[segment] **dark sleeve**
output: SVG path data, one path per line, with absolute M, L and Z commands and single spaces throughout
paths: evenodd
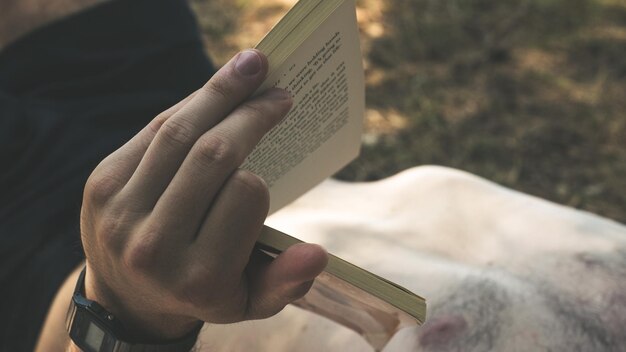
M 35 31 L 0 52 L 0 313 L 0 351 L 29 351 L 33 349 L 49 305 L 61 283 L 83 257 L 79 235 L 79 216 L 82 192 L 87 177 L 100 160 L 120 146 L 157 114 L 180 100 L 202 85 L 215 72 L 204 52 L 195 20 L 186 3 L 180 0 L 116 0 L 98 6 Z

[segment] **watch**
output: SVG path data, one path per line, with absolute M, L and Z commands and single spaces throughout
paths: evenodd
M 189 352 L 193 346 L 202 327 L 202 324 L 182 338 L 162 344 L 146 344 L 133 341 L 128 338 L 123 325 L 116 317 L 95 301 L 85 298 L 84 285 L 86 267 L 80 273 L 72 299 L 66 317 L 66 327 L 70 337 L 76 346 L 85 352 Z

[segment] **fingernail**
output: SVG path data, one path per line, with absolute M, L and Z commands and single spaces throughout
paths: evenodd
M 266 96 L 269 98 L 277 100 L 282 100 L 291 99 L 291 96 L 289 92 L 283 89 L 277 88 L 271 88 L 266 92 Z
M 236 61 L 235 66 L 236 70 L 241 74 L 245 76 L 253 76 L 257 74 L 261 71 L 262 65 L 262 61 L 258 54 L 252 50 L 247 50 L 240 53 Z

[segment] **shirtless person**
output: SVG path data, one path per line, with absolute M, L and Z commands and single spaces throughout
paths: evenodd
M 394 281 L 425 297 L 428 303 L 427 321 L 423 326 L 401 330 L 382 351 L 389 352 L 420 351 L 604 351 L 626 351 L 626 226 L 591 214 L 558 205 L 504 188 L 464 172 L 441 167 L 421 166 L 377 182 L 367 183 L 347 183 L 329 180 L 267 219 L 268 225 L 296 235 L 302 239 L 324 245 L 330 252 Z M 370 347 L 354 332 L 294 307 L 290 306 L 273 318 L 257 322 L 247 322 L 229 326 L 209 325 L 199 340 L 211 351 L 371 351 Z
M 288 93 L 275 88 L 253 99 L 248 99 L 265 78 L 268 60 L 252 49 L 240 53 L 210 78 L 211 68 L 202 51 L 195 24 L 185 2 L 177 0 L 134 0 L 97 3 L 85 1 L 3 1 L 4 21 L 41 28 L 28 34 L 25 27 L 3 38 L 8 44 L 0 57 L 2 92 L 3 153 L 4 165 L 12 165 L 3 171 L 2 250 L 3 327 L 1 341 L 3 350 L 32 350 L 51 295 L 77 264 L 77 241 L 81 239 L 86 258 L 85 297 L 99 303 L 124 325 L 124 340 L 162 346 L 184 337 L 195 337 L 201 322 L 225 323 L 269 317 L 306 292 L 326 264 L 326 253 L 320 246 L 305 244 L 290 249 L 269 264 L 249 257 L 268 210 L 268 190 L 261 178 L 237 168 L 264 134 L 288 112 L 292 103 Z M 37 351 L 65 351 L 71 345 L 63 324 L 77 278 L 75 271 L 60 289 L 41 332 Z M 56 18 L 95 4 L 90 10 L 55 23 Z M 79 214 L 75 209 L 84 184 L 79 236 L 77 229 Z M 95 162 L 110 153 L 86 179 Z M 125 145 L 120 144 L 137 132 Z
M 86 294 L 119 317 L 134 337 L 148 343 L 164 343 L 194 331 L 200 320 L 220 323 L 267 317 L 302 295 L 325 263 L 325 252 L 313 244 L 293 248 L 272 264 L 248 264 L 249 249 L 265 216 L 267 199 L 262 181 L 235 168 L 261 135 L 289 109 L 289 101 L 277 91 L 249 102 L 245 98 L 262 80 L 265 58 L 257 56 L 260 71 L 237 69 L 237 63 L 258 53 L 240 53 L 205 85 L 212 68 L 204 57 L 190 14 L 181 1 L 128 0 L 99 4 L 68 0 L 46 1 L 47 7 L 34 0 L 3 2 L 4 44 L 11 42 L 0 55 L 3 163 L 12 167 L 2 173 L 1 246 L 3 262 L 1 279 L 3 323 L 2 350 L 31 350 L 48 307 L 58 290 L 38 344 L 38 351 L 66 350 L 69 345 L 63 322 L 80 265 L 77 225 L 80 197 L 86 183 L 81 220 L 82 238 L 87 259 Z M 409 287 L 429 300 L 429 317 L 424 327 L 402 331 L 391 342 L 386 351 L 626 351 L 626 286 L 626 229 L 618 224 L 521 195 L 460 172 L 428 167 L 415 169 L 378 183 L 349 185 L 329 181 L 268 220 L 271 224 L 309 240 L 327 245 L 332 251 Z M 199 350 L 361 351 L 368 348 L 356 334 L 308 313 L 290 307 L 271 319 L 233 325 L 209 324 L 200 337 Z M 30 30 L 88 6 L 93 9 L 26 35 Z

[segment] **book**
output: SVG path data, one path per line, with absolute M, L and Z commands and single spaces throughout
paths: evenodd
M 309 292 L 302 299 L 295 301 L 294 305 L 332 320 L 351 329 L 359 334 L 377 351 L 381 351 L 397 331 L 410 326 L 420 325 L 424 322 L 426 313 L 426 303 L 424 299 L 403 287 L 365 270 L 329 253 L 329 261 L 327 267 L 315 280 Z M 256 247 L 270 256 L 275 257 L 292 245 L 303 242 L 295 238 L 265 225 Z
M 275 212 L 330 176 L 359 155 L 365 104 L 364 73 L 357 25 L 355 0 L 300 0 L 255 47 L 268 57 L 269 74 L 257 94 L 272 87 L 279 87 L 288 90 L 294 99 L 293 108 L 286 117 L 263 138 L 241 167 L 261 176 L 268 185 L 270 193 L 270 213 Z M 426 314 L 426 303 L 423 298 L 402 287 L 331 254 L 326 270 L 317 278 L 308 294 L 293 304 L 330 319 L 361 334 L 375 350 L 381 350 L 396 332 L 405 327 L 423 324 Z M 262 233 L 257 242 L 257 249 L 270 256 L 275 257 L 292 245 L 302 241 L 264 225 Z
M 365 104 L 364 77 L 355 12 L 354 1 L 326 0 L 300 0 L 256 47 L 268 57 L 269 70 L 266 80 L 256 93 L 264 91 L 271 87 L 279 87 L 288 90 L 293 98 L 293 108 L 283 120 L 264 137 L 248 157 L 242 167 L 262 177 L 270 188 L 270 214 L 281 208 L 344 166 L 359 154 Z

